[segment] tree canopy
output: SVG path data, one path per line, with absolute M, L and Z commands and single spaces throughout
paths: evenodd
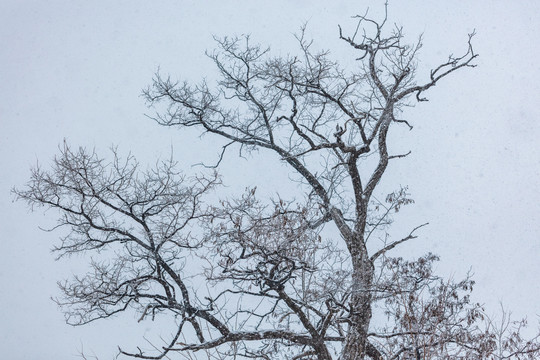
M 107 254 L 101 259 L 90 257 L 90 272 L 59 284 L 63 295 L 58 300 L 70 324 L 81 325 L 131 309 L 139 313 L 139 322 L 166 315 L 177 319 L 169 341 L 157 352 L 119 350 L 125 356 L 152 360 L 175 355 L 195 358 L 330 359 L 496 359 L 513 358 L 532 359 L 540 353 L 538 337 L 525 341 L 520 333 L 524 323 L 505 319 L 499 328 L 485 315 L 481 305 L 469 300 L 474 283 L 470 277 L 457 281 L 444 279 L 434 273 L 432 264 L 439 259 L 432 252 L 411 261 L 390 252 L 406 241 L 416 238 L 425 224 L 413 224 L 409 233 L 396 241 L 386 236 L 394 214 L 413 201 L 404 186 L 380 199 L 374 195 L 389 164 L 410 154 L 393 154 L 387 136 L 391 126 L 413 127 L 399 115 L 404 107 L 424 101 L 427 91 L 455 72 L 474 67 L 473 33 L 468 35 L 462 55 L 450 56 L 430 71 L 425 82 L 418 81 L 417 68 L 422 39 L 407 45 L 401 28 L 363 16 L 356 16 L 352 31 L 339 29 L 339 40 L 356 52 L 354 66 L 344 67 L 329 51 L 316 49 L 303 28 L 297 37 L 299 53 L 275 57 L 269 49 L 253 43 L 250 37 L 216 38 L 217 49 L 207 54 L 221 76 L 216 83 L 189 84 L 158 73 L 143 95 L 156 112 L 154 119 L 160 125 L 181 128 L 191 127 L 224 140 L 217 163 L 208 167 L 217 169 L 229 148 L 236 147 L 241 154 L 262 150 L 274 152 L 288 167 L 302 195 L 294 200 L 258 198 L 255 186 L 237 196 L 214 201 L 222 179 L 212 168 L 192 176 L 184 175 L 173 159 L 159 163 L 155 168 L 143 170 L 132 156 L 122 157 L 115 149 L 107 159 L 94 152 L 64 144 L 51 169 L 35 168 L 27 186 L 14 192 L 29 204 L 59 210 L 58 226 L 70 230 L 55 249 L 59 257 L 78 253 Z

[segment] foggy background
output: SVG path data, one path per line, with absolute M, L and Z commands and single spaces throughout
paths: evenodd
M 145 167 L 172 153 L 187 171 L 197 171 L 191 165 L 200 161 L 215 162 L 220 150 L 210 136 L 199 138 L 197 133 L 160 127 L 143 115 L 151 113 L 140 96 L 159 66 L 162 73 L 189 80 L 213 79 L 213 64 L 203 53 L 214 48 L 213 36 L 251 34 L 253 41 L 271 46 L 273 54 L 286 54 L 296 49 L 293 35 L 305 21 L 317 48 L 329 48 L 336 57 L 349 46 L 338 39 L 338 23 L 351 32 L 356 24 L 349 16 L 364 13 L 367 7 L 376 19 L 383 11 L 383 1 L 120 1 L 32 1 L 0 0 L 0 357 L 7 359 L 77 359 L 81 351 L 108 360 L 117 354 L 117 344 L 130 351 L 137 345 L 149 346 L 142 337 L 169 337 L 169 329 L 146 321 L 138 324 L 132 312 L 77 328 L 66 325 L 62 315 L 50 298 L 59 294 L 55 283 L 83 269 L 87 259 L 78 257 L 56 263 L 50 250 L 60 234 L 41 232 L 39 228 L 53 225 L 57 215 L 52 211 L 31 213 L 23 202 L 13 202 L 12 187 L 22 187 L 29 178 L 30 168 L 39 162 L 46 169 L 64 139 L 71 145 L 95 148 L 98 155 L 107 156 L 110 145 L 117 145 L 121 155 L 131 151 Z M 419 78 L 424 80 L 431 68 L 445 61 L 450 52 L 457 56 L 466 50 L 467 34 L 476 29 L 474 48 L 479 55 L 476 69 L 464 69 L 444 79 L 426 94 L 430 101 L 406 110 L 403 116 L 415 127 L 412 132 L 393 126 L 389 148 L 392 153 L 412 152 L 408 158 L 391 162 L 378 193 L 383 194 L 406 184 L 416 203 L 400 212 L 392 233 L 405 236 L 416 225 L 429 221 L 430 225 L 419 232 L 420 237 L 392 251 L 391 255 L 418 256 L 430 250 L 442 256 L 437 272 L 460 279 L 471 269 L 477 282 L 473 300 L 486 304 L 487 312 L 496 314 L 501 301 L 517 317 L 528 316 L 532 327 L 536 326 L 540 312 L 540 241 L 539 140 L 540 46 L 538 39 L 540 3 L 536 1 L 469 1 L 434 2 L 410 1 L 391 1 L 388 21 L 403 26 L 409 41 L 424 33 L 424 46 L 420 54 Z M 252 184 L 267 193 L 296 191 L 287 176 L 289 170 L 264 151 L 242 160 L 232 150 L 220 168 L 228 191 L 239 191 Z

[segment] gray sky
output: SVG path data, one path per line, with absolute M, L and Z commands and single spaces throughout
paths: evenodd
M 113 143 L 124 153 L 131 151 L 144 163 L 151 163 L 174 150 L 175 157 L 188 168 L 202 159 L 211 160 L 218 154 L 210 139 L 159 127 L 143 116 L 147 109 L 139 96 L 159 65 L 164 73 L 194 80 L 211 73 L 212 63 L 204 57 L 204 50 L 213 48 L 212 36 L 251 33 L 254 40 L 270 44 L 274 52 L 286 54 L 294 43 L 292 35 L 304 21 L 309 21 L 309 31 L 319 45 L 339 54 L 346 45 L 337 41 L 337 24 L 352 25 L 348 16 L 363 13 L 369 5 L 373 14 L 381 13 L 383 1 L 114 1 L 0 1 L 0 236 L 2 248 L 0 266 L 0 357 L 8 359 L 75 359 L 79 350 L 110 360 L 116 353 L 116 344 L 131 346 L 145 342 L 140 338 L 151 331 L 168 333 L 147 323 L 136 324 L 131 314 L 80 328 L 68 327 L 50 297 L 58 294 L 55 282 L 76 272 L 86 260 L 80 257 L 57 263 L 49 251 L 59 233 L 43 233 L 37 228 L 53 224 L 55 213 L 30 213 L 23 203 L 12 203 L 11 187 L 23 185 L 29 177 L 29 168 L 38 161 L 46 166 L 65 137 L 70 144 L 94 147 L 103 155 Z M 397 234 L 429 220 L 430 224 L 419 238 L 398 250 L 408 257 L 430 251 L 441 254 L 440 273 L 461 277 L 472 267 L 477 283 L 475 300 L 485 303 L 494 314 L 500 300 L 518 316 L 528 315 L 534 325 L 540 310 L 539 253 L 540 176 L 539 125 L 540 44 L 538 38 L 540 3 L 536 1 L 468 1 L 434 2 L 408 1 L 390 3 L 390 20 L 402 25 L 412 40 L 423 31 L 425 45 L 420 55 L 424 71 L 444 60 L 448 54 L 465 51 L 467 33 L 476 28 L 475 49 L 480 55 L 477 69 L 466 69 L 442 82 L 428 94 L 430 101 L 408 110 L 404 115 L 415 127 L 412 132 L 394 131 L 394 152 L 411 149 L 411 157 L 391 165 L 380 191 L 407 184 L 417 203 L 403 212 L 394 230 Z M 271 192 L 286 184 L 287 173 L 264 154 L 240 161 L 231 153 L 223 172 L 225 182 L 235 188 L 257 183 Z M 240 179 L 234 175 L 244 168 L 251 169 Z M 274 169 L 280 175 L 268 180 L 269 169 Z

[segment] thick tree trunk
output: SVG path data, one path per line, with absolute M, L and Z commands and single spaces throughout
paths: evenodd
M 339 360 L 362 360 L 369 353 L 367 336 L 372 315 L 372 307 L 371 309 L 372 297 L 371 288 L 373 279 L 374 269 L 373 265 L 367 255 L 367 250 L 363 245 L 356 251 L 352 251 L 353 273 L 352 280 L 353 278 L 352 294 L 350 304 L 351 310 L 349 327 L 344 346 Z
M 353 311 L 357 313 L 350 317 L 351 323 L 350 323 L 344 347 L 342 351 L 341 360 L 358 360 L 363 359 L 366 354 L 367 344 L 367 334 L 371 317 L 371 307 L 370 300 L 363 296 L 361 298 L 355 299 L 357 303 L 353 310 Z

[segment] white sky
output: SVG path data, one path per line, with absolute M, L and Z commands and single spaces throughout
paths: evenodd
M 68 327 L 50 297 L 57 295 L 56 281 L 71 276 L 87 259 L 80 258 L 58 263 L 49 251 L 59 234 L 38 231 L 54 222 L 54 213 L 30 213 L 23 203 L 13 203 L 10 188 L 24 184 L 29 177 L 29 168 L 38 161 L 46 166 L 65 137 L 70 144 L 94 147 L 103 155 L 113 143 L 123 152 L 131 151 L 144 163 L 150 163 L 174 150 L 174 154 L 187 168 L 202 159 L 213 160 L 218 152 L 210 138 L 199 139 L 192 134 L 159 127 L 143 116 L 147 109 L 139 96 L 159 65 L 164 73 L 195 80 L 210 73 L 213 64 L 204 57 L 204 49 L 213 49 L 212 36 L 251 33 L 254 40 L 270 44 L 275 52 L 286 54 L 294 43 L 292 35 L 305 20 L 317 44 L 339 54 L 346 45 L 337 41 L 337 24 L 351 25 L 349 18 L 371 6 L 373 13 L 381 13 L 383 1 L 85 1 L 40 1 L 0 0 L 0 286 L 0 357 L 8 359 L 75 359 L 80 349 L 108 360 L 116 354 L 116 345 L 144 344 L 140 337 L 151 330 L 151 324 L 136 324 L 131 314 L 81 328 Z M 460 71 L 427 94 L 431 100 L 407 111 L 405 116 L 415 127 L 412 132 L 394 131 L 395 153 L 412 149 L 411 157 L 392 164 L 380 191 L 408 184 L 416 203 L 399 217 L 394 231 L 404 233 L 421 222 L 431 222 L 420 238 L 398 250 L 408 257 L 432 251 L 442 256 L 439 272 L 460 277 L 471 267 L 477 281 L 476 300 L 484 303 L 494 313 L 500 300 L 517 315 L 528 315 L 533 325 L 540 311 L 539 206 L 540 151 L 539 146 L 540 44 L 538 40 L 540 1 L 467 1 L 435 2 L 394 0 L 390 5 L 390 20 L 402 25 L 412 40 L 423 31 L 425 45 L 420 55 L 423 70 L 433 66 L 453 51 L 456 55 L 465 49 L 466 35 L 476 27 L 475 49 L 480 55 L 477 69 Z M 263 153 L 248 161 L 236 159 L 232 152 L 223 171 L 225 183 L 242 188 L 247 184 L 258 184 L 271 192 L 287 185 L 287 173 Z M 277 172 L 276 178 L 268 178 L 272 170 Z M 242 169 L 251 169 L 239 178 Z

